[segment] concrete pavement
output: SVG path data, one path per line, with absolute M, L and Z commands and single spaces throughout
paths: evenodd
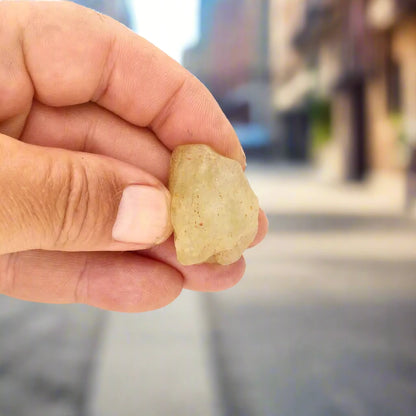
M 348 185 L 336 187 L 320 182 L 313 171 L 298 171 L 258 168 L 254 166 L 249 175 L 269 215 L 270 231 L 265 243 L 247 253 L 247 271 L 245 279 L 232 291 L 208 296 L 212 343 L 225 416 L 413 416 L 416 412 L 416 225 L 414 220 L 401 216 L 401 184 L 398 178 L 378 178 L 365 187 Z
M 132 315 L 114 313 L 110 314 L 105 330 L 95 373 L 92 393 L 89 399 L 88 416 L 111 416 L 115 415 L 132 416 L 140 415 L 159 416 L 171 415 L 190 416 L 214 416 L 222 414 L 212 370 L 212 366 L 208 340 L 209 331 L 200 293 L 184 291 L 178 300 L 164 309 L 148 313 Z
M 102 311 L 82 305 L 47 305 L 20 301 L 0 295 L 0 416 L 83 416 L 86 397 L 89 392 L 90 376 L 101 328 L 104 323 Z

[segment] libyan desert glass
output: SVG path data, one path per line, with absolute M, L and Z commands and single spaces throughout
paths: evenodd
M 184 265 L 189 265 L 207 262 L 225 265 L 230 264 L 238 260 L 257 234 L 259 206 L 258 200 L 251 188 L 240 165 L 237 161 L 221 156 L 206 145 L 179 145 L 172 154 L 169 187 L 172 196 L 171 217 L 174 230 L 175 244 L 178 261 Z

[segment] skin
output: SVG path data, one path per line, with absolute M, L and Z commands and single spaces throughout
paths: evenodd
M 84 303 L 105 309 L 129 312 L 147 311 L 164 306 L 176 298 L 183 288 L 201 291 L 224 290 L 236 284 L 242 277 L 245 266 L 243 258 L 229 266 L 205 265 L 183 267 L 176 260 L 170 225 L 166 226 L 162 244 L 130 244 L 114 241 L 111 233 L 122 189 L 129 184 L 139 182 L 166 190 L 171 151 L 180 143 L 206 143 L 223 155 L 236 159 L 245 167 L 245 158 L 234 131 L 208 90 L 186 70 L 151 44 L 112 19 L 88 9 L 66 2 L 7 2 L 0 2 L 0 185 L 3 194 L 0 204 L 0 293 L 25 300 L 53 303 Z M 267 228 L 266 216 L 261 212 L 259 218 L 259 231 L 253 246 L 264 238 Z

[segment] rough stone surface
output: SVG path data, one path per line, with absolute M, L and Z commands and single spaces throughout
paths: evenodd
M 240 165 L 237 161 L 225 157 L 218 154 L 206 145 L 183 145 L 176 148 L 172 154 L 169 187 L 172 197 L 171 215 L 175 238 L 175 245 L 179 262 L 186 265 L 208 262 L 226 265 L 237 261 L 256 236 L 258 225 L 258 217 L 259 207 L 258 200 L 251 188 Z

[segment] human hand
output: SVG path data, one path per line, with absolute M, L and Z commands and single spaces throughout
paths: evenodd
M 199 142 L 208 144 L 219 152 L 245 164 L 245 158 L 233 129 L 208 91 L 182 67 L 152 45 L 112 19 L 71 3 L 61 2 L 3 2 L 0 9 L 0 293 L 25 300 L 54 303 L 80 302 L 106 309 L 133 312 L 155 309 L 172 301 L 183 288 L 205 291 L 225 290 L 239 281 L 244 271 L 244 259 L 229 266 L 203 265 L 184 267 L 177 262 L 172 239 L 169 215 L 169 193 L 166 188 L 171 150 L 179 144 Z M 265 236 L 267 221 L 262 211 L 259 218 L 259 232 L 253 245 Z

